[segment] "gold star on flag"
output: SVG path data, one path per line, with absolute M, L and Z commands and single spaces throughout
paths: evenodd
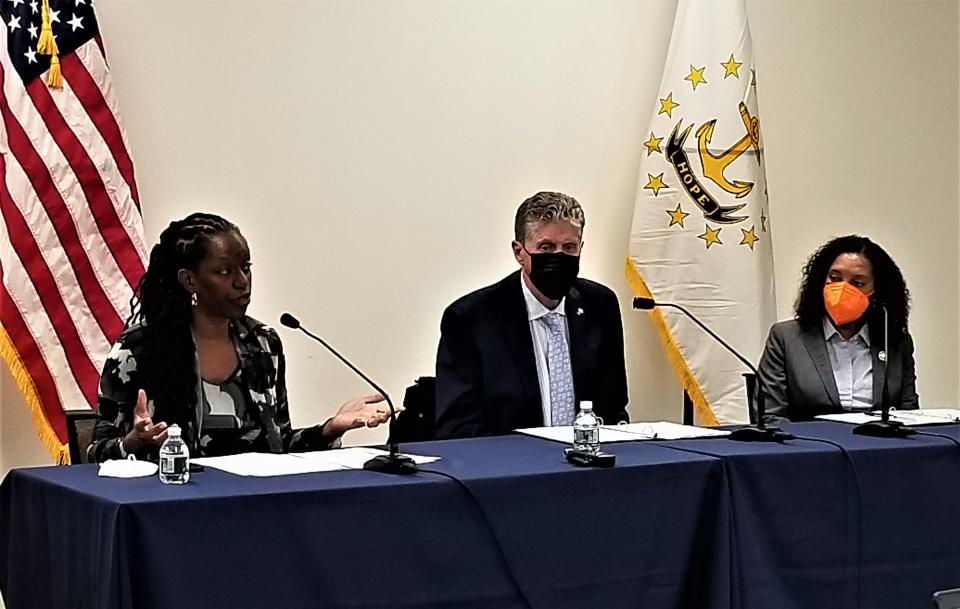
M 674 211 L 669 210 L 665 210 L 666 212 L 671 218 L 669 226 L 679 225 L 681 228 L 685 228 L 683 223 L 685 218 L 691 214 L 683 212 L 679 203 Z
M 738 74 L 739 67 L 743 65 L 742 62 L 736 62 L 734 58 L 733 54 L 731 54 L 728 62 L 719 64 L 725 69 L 724 79 L 730 76 L 735 76 L 733 77 L 739 78 L 739 72 Z
M 754 249 L 754 245 L 759 239 L 755 233 L 755 226 L 752 226 L 749 230 L 740 228 L 743 234 L 743 238 L 739 245 L 748 245 L 752 251 Z
M 713 229 L 708 226 L 710 225 L 705 225 L 705 232 L 697 237 L 703 239 L 706 245 L 706 249 L 709 249 L 714 244 L 723 244 L 719 237 L 719 233 L 723 229 L 719 228 Z
M 707 83 L 707 82 L 703 75 L 706 66 L 698 69 L 691 64 L 690 67 L 690 74 L 683 79 L 691 82 L 694 91 L 699 84 L 703 84 Z
M 663 180 L 663 173 L 658 174 L 660 175 L 655 176 L 648 174 L 649 181 L 643 188 L 653 190 L 654 195 L 657 196 L 660 189 L 667 187 Z
M 672 98 L 672 92 L 670 92 L 666 98 L 660 98 L 660 109 L 657 115 L 665 113 L 669 116 L 668 117 L 672 118 L 672 111 L 680 105 L 674 102 Z
M 649 156 L 655 152 L 661 153 L 660 146 L 663 138 L 657 138 L 651 131 L 650 138 L 643 144 L 647 149 L 647 156 Z

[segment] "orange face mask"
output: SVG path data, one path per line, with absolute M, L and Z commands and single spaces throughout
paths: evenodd
M 823 291 L 824 305 L 829 316 L 837 326 L 842 326 L 860 319 L 870 305 L 870 298 L 860 290 L 846 282 L 841 281 L 825 284 Z

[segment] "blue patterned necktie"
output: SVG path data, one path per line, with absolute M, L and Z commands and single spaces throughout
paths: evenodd
M 574 393 L 569 348 L 563 325 L 563 319 L 558 312 L 554 311 L 542 317 L 548 328 L 549 332 L 549 343 L 547 357 L 550 383 L 551 426 L 564 426 L 573 424 L 575 411 L 574 406 Z

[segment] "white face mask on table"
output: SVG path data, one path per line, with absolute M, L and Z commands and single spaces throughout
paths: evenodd
M 126 478 L 146 477 L 156 475 L 158 470 L 158 465 L 147 461 L 138 461 L 132 454 L 127 459 L 121 460 L 108 460 L 100 464 L 98 476 L 103 477 Z

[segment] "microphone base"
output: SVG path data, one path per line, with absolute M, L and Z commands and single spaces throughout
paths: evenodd
M 901 438 L 916 434 L 915 430 L 904 426 L 902 422 L 896 421 L 890 421 L 886 422 L 880 421 L 872 421 L 854 427 L 852 433 L 858 435 L 888 438 Z
M 777 427 L 769 427 L 747 426 L 733 431 L 727 438 L 734 441 L 751 442 L 779 442 L 794 439 L 793 435 L 784 431 Z
M 363 468 L 365 470 L 397 475 L 406 475 L 415 473 L 419 470 L 414 460 L 408 456 L 395 454 L 377 456 L 364 463 Z

